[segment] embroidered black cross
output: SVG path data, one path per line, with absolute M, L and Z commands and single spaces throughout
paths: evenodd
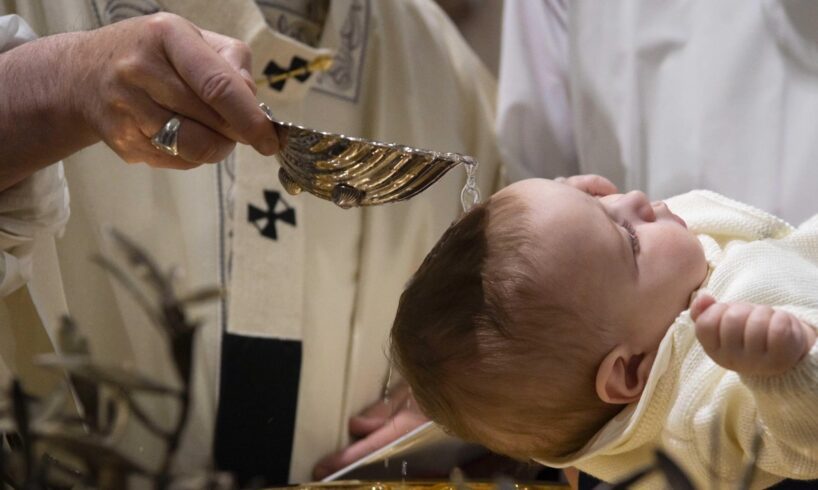
M 273 61 L 270 61 L 263 72 L 269 82 L 269 87 L 277 91 L 282 91 L 289 76 L 280 76 L 298 70 L 304 72 L 299 74 L 295 74 L 291 77 L 301 82 L 305 81 L 311 76 L 312 72 L 304 68 L 308 66 L 308 61 L 295 55 L 292 59 L 288 68 L 283 68 Z
M 257 207 L 252 204 L 248 204 L 248 222 L 252 223 L 255 227 L 259 230 L 260 234 L 272 240 L 277 240 L 277 236 L 276 221 L 282 221 L 292 226 L 296 225 L 295 209 L 289 206 L 278 191 L 272 190 L 264 190 L 264 197 L 268 210 L 263 210 Z

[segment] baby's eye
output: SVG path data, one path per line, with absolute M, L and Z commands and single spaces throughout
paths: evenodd
M 628 221 L 623 221 L 622 226 L 628 233 L 632 248 L 634 254 L 637 254 L 640 250 L 640 245 L 638 236 L 632 224 Z

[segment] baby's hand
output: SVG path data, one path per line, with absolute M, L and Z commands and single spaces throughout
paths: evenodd
M 745 375 L 770 375 L 781 374 L 796 365 L 810 350 L 816 339 L 815 330 L 791 314 L 768 306 L 743 303 L 718 303 L 711 295 L 699 294 L 691 305 L 690 312 L 692 318 L 695 322 L 696 334 L 705 351 L 715 362 L 723 367 Z

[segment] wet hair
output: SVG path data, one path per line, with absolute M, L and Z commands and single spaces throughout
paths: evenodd
M 598 322 L 584 305 L 590 301 L 589 292 L 577 291 L 543 274 L 542 253 L 532 253 L 537 246 L 525 205 L 512 196 L 495 197 L 476 207 L 449 228 L 423 262 L 402 295 L 391 333 L 391 359 L 410 385 L 420 408 L 431 418 L 458 437 L 483 444 L 494 451 L 520 459 L 560 457 L 580 449 L 620 408 L 599 401 L 594 388 L 597 366 L 608 349 Z

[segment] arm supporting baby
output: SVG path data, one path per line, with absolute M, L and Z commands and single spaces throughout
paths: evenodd
M 813 478 L 818 470 L 818 413 L 815 409 L 818 398 L 818 351 L 815 347 L 816 335 L 814 328 L 791 313 L 763 305 L 740 303 L 719 303 L 709 295 L 701 294 L 693 302 L 690 310 L 698 338 L 705 352 L 718 364 L 739 374 L 741 381 L 752 393 L 757 405 L 757 427 L 763 440 L 757 464 L 762 470 L 792 478 Z

